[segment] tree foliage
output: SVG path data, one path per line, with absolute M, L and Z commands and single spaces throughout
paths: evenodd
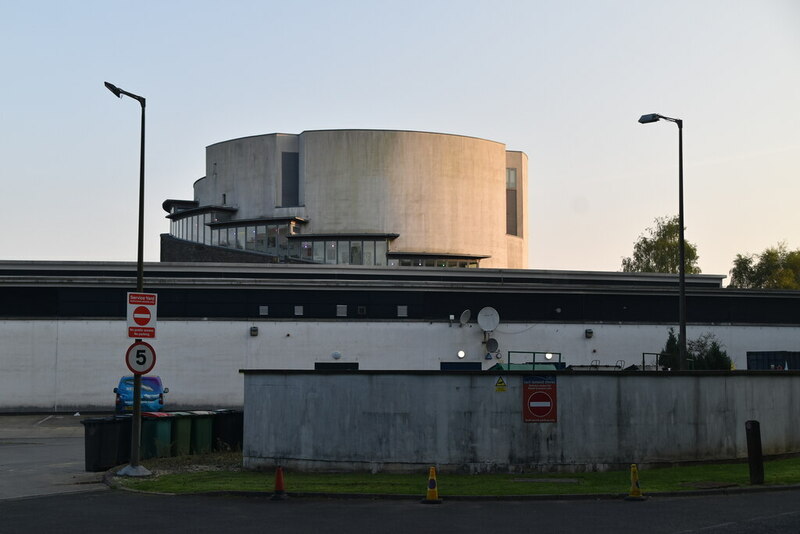
M 789 251 L 784 243 L 780 243 L 775 247 L 769 247 L 760 254 L 752 254 L 748 255 L 738 254 L 734 261 L 734 268 L 730 271 L 731 279 L 730 288 L 784 289 L 800 290 L 800 249 Z
M 712 333 L 705 333 L 696 339 L 687 341 L 687 367 L 691 370 L 732 370 L 732 361 Z M 667 341 L 659 356 L 659 362 L 661 366 L 675 370 L 679 369 L 679 353 L 678 340 L 673 329 L 670 329 Z
M 655 227 L 647 228 L 645 233 L 641 234 L 634 245 L 633 255 L 622 259 L 622 272 L 647 272 L 670 273 L 675 274 L 679 272 L 680 257 L 679 250 L 679 219 L 677 215 L 671 218 L 665 217 L 655 219 Z M 697 264 L 698 256 L 696 246 L 685 240 L 685 273 L 690 274 L 699 274 L 701 271 Z

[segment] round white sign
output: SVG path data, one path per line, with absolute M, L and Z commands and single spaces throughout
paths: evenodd
M 145 342 L 140 341 L 132 344 L 126 352 L 126 364 L 130 371 L 135 374 L 148 374 L 153 368 L 156 361 L 156 354 L 152 346 Z

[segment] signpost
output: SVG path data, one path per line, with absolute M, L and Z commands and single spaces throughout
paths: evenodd
M 141 339 L 156 339 L 157 305 L 157 294 L 141 292 L 142 279 L 140 270 L 137 292 L 128 292 L 126 297 L 127 313 L 127 337 L 135 339 L 134 343 L 127 349 L 125 357 L 126 366 L 134 375 L 132 432 L 131 443 L 130 463 L 117 474 L 132 476 L 146 476 L 151 472 L 139 464 L 140 454 L 141 419 L 141 376 L 150 372 L 154 367 L 156 360 L 156 354 L 152 346 Z
M 526 376 L 523 380 L 523 393 L 522 397 L 523 407 L 523 416 L 524 422 L 557 422 L 557 401 L 556 376 Z

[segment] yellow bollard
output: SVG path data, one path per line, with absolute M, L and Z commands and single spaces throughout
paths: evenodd
M 436 471 L 435 467 L 430 467 L 429 472 L 428 483 L 427 487 L 426 498 L 421 501 L 424 504 L 441 504 L 442 500 L 439 498 L 438 491 L 438 486 L 436 476 Z
M 641 501 L 647 499 L 642 494 L 640 486 L 639 481 L 638 469 L 636 464 L 631 464 L 631 486 L 629 494 L 624 500 L 637 501 Z

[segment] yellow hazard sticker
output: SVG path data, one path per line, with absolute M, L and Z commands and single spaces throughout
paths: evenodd
M 495 384 L 495 388 L 496 392 L 503 392 L 507 391 L 507 384 L 503 379 L 502 377 L 498 377 L 498 378 Z

